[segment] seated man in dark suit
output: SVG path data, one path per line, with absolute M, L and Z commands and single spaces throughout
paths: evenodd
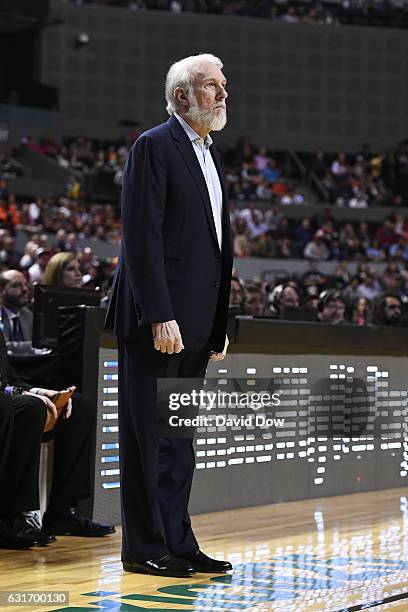
M 33 319 L 33 315 L 27 306 L 29 302 L 29 290 L 28 283 L 25 276 L 20 272 L 16 270 L 7 270 L 0 275 L 1 323 L 6 342 L 31 342 L 32 338 Z
M 64 414 L 58 416 L 56 408 L 51 399 L 56 392 L 49 389 L 33 388 L 19 379 L 16 373 L 8 363 L 4 335 L 0 334 L 0 548 L 29 548 L 35 545 L 44 546 L 56 540 L 54 535 L 103 536 L 115 532 L 114 526 L 97 523 L 80 515 L 76 508 L 77 501 L 91 496 L 91 455 L 96 415 L 94 406 L 87 397 L 76 393 L 66 406 Z M 53 477 L 47 510 L 44 515 L 42 530 L 26 523 L 24 512 L 39 509 L 39 467 L 41 442 L 55 439 Z

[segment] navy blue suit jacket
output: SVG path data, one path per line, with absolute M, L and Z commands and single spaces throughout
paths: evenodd
M 220 352 L 224 348 L 233 257 L 231 233 L 225 186 L 220 157 L 213 145 L 209 148 L 218 171 L 223 193 L 223 228 L 222 251 L 219 248 L 208 191 L 203 174 L 189 138 L 175 117 L 170 117 L 169 121 L 143 133 L 132 147 L 124 171 L 122 195 L 122 244 L 105 325 L 114 329 L 115 334 L 130 342 L 142 338 L 141 329 L 155 322 L 162 322 L 175 319 L 179 324 L 185 349 L 195 350 L 202 348 L 210 341 L 210 349 Z

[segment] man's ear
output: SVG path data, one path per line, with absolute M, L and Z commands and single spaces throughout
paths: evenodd
M 187 109 L 187 108 L 189 104 L 189 100 L 183 89 L 181 87 L 177 87 L 174 91 L 174 96 L 178 103 L 182 106 Z

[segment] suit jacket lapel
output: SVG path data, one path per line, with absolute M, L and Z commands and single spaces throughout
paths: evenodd
M 172 134 L 176 141 L 176 145 L 197 186 L 204 204 L 206 214 L 210 229 L 218 248 L 219 248 L 214 219 L 207 187 L 200 165 L 191 143 L 187 135 L 178 121 L 175 117 L 171 117 L 168 121 Z M 219 170 L 217 166 L 217 170 L 220 175 Z M 222 182 L 220 177 L 221 185 Z
M 3 306 L 1 308 L 1 317 L 3 325 L 3 333 L 6 340 L 7 341 L 9 341 L 11 336 L 11 326 L 9 318 Z
M 20 319 L 21 327 L 24 339 L 28 339 L 31 340 L 32 332 L 31 318 L 30 316 L 26 311 L 22 310 L 20 314 Z

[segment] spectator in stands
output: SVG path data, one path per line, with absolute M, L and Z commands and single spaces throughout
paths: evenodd
M 265 213 L 265 220 L 268 225 L 270 229 L 274 230 L 277 228 L 283 217 L 283 213 L 279 211 L 278 206 L 274 203 Z
M 336 289 L 342 289 L 347 286 L 350 280 L 350 273 L 348 267 L 348 263 L 346 260 L 342 260 L 337 266 L 331 278 L 332 283 L 334 283 Z
M 284 237 L 279 241 L 278 250 L 278 257 L 293 259 L 296 255 L 296 249 L 290 237 Z M 269 251 L 268 256 L 273 255 Z
M 43 201 L 42 198 L 38 198 L 35 200 L 28 204 L 27 212 L 28 216 L 28 224 L 32 226 L 33 225 L 35 225 L 41 214 L 41 210 L 43 205 Z
M 231 281 L 230 299 L 229 303 L 229 307 L 232 307 L 236 310 L 240 310 L 236 314 L 245 314 L 245 286 L 237 276 L 232 276 Z
M 346 308 L 346 302 L 341 293 L 335 290 L 329 290 L 321 293 L 319 297 L 318 308 L 318 320 L 324 323 L 339 324 L 343 324 L 347 322 L 345 318 Z
M 318 260 L 314 259 L 310 259 L 308 267 L 306 271 L 300 278 L 300 284 L 306 287 L 312 286 L 322 290 L 326 283 L 326 278 L 324 274 L 319 270 L 319 264 Z
M 365 325 L 369 322 L 370 312 L 370 301 L 366 298 L 362 298 L 364 297 L 358 299 L 353 310 L 352 317 L 352 323 L 359 325 Z
M 41 152 L 45 155 L 56 158 L 60 151 L 60 147 L 58 143 L 51 138 L 50 136 L 46 135 L 40 141 Z
M 384 220 L 381 226 L 377 230 L 375 235 L 375 239 L 377 240 L 380 247 L 388 250 L 389 246 L 396 242 L 397 238 L 395 231 L 394 224 L 392 220 L 389 218 Z
M 288 6 L 287 11 L 287 12 L 283 14 L 281 20 L 287 23 L 296 23 L 300 20 L 293 6 Z
M 63 229 L 59 229 L 56 233 L 56 243 L 57 251 L 60 252 L 64 252 L 67 250 L 66 245 L 66 231 Z
M 180 14 L 182 11 L 182 5 L 180 0 L 171 0 L 170 3 L 169 8 L 170 12 L 177 14 Z
M 258 238 L 267 232 L 269 228 L 266 222 L 262 220 L 259 215 L 256 214 L 256 211 L 252 211 L 251 217 L 247 221 L 247 226 L 250 240 Z
M 303 307 L 312 309 L 316 311 L 316 318 L 317 314 L 319 299 L 319 294 L 317 288 L 313 286 L 307 287 L 303 298 L 302 305 Z
M 92 267 L 89 273 L 91 277 L 95 287 L 99 287 L 105 294 L 110 284 L 110 280 L 115 270 L 116 265 L 112 259 L 108 258 L 104 260 L 100 261 L 94 256 L 93 258 Z M 81 263 L 81 269 L 82 267 L 82 261 Z
M 295 248 L 298 256 L 302 257 L 305 248 L 307 244 L 313 240 L 313 234 L 314 234 L 312 226 L 311 219 L 306 217 L 302 219 L 300 225 L 297 226 L 294 231 Z
M 259 172 L 262 172 L 267 167 L 270 160 L 267 149 L 265 146 L 261 146 L 255 155 L 254 157 L 256 168 Z
M 35 253 L 35 263 L 28 268 L 28 272 L 31 283 L 37 282 L 41 282 L 48 262 L 51 256 L 51 251 L 49 248 L 39 247 Z
M 366 254 L 369 260 L 374 261 L 384 261 L 386 258 L 386 254 L 383 248 L 381 248 L 378 240 L 374 240 L 371 246 L 369 246 L 366 250 Z
M 296 189 L 292 186 L 288 186 L 288 190 L 286 194 L 281 197 L 280 202 L 281 205 L 285 205 L 300 204 L 304 203 L 305 199 L 302 193 L 301 193 Z
M 367 222 L 363 221 L 359 223 L 356 235 L 363 249 L 367 249 L 370 244 L 371 241 L 369 227 Z
M 256 186 L 255 194 L 256 192 L 256 197 L 261 200 L 268 200 L 272 199 L 273 195 L 273 191 L 270 185 L 267 181 L 263 180 Z
M 20 211 L 17 204 L 14 193 L 9 193 L 7 197 L 7 202 L 1 201 L 0 199 L 0 222 L 3 226 L 7 226 L 9 229 L 13 230 L 19 225 L 20 221 Z
M 402 269 L 400 265 L 396 262 L 390 262 L 385 269 L 381 277 L 382 287 L 385 292 L 391 291 L 397 292 L 396 290 L 402 278 Z
M 71 231 L 67 234 L 66 239 L 66 251 L 71 251 L 73 252 L 77 250 L 78 234 L 73 231 Z
M 289 193 L 289 188 L 287 182 L 287 181 L 284 177 L 280 177 L 273 185 L 272 188 L 272 192 L 277 199 L 279 200 Z
M 23 254 L 16 249 L 15 239 L 10 236 L 6 236 L 3 241 L 3 248 L 0 254 L 0 261 L 5 264 L 9 268 L 13 268 L 18 267 Z
M 380 295 L 382 291 L 381 285 L 376 277 L 374 272 L 371 272 L 365 276 L 365 278 L 360 283 L 357 288 L 357 297 L 364 297 L 371 301 Z
M 31 240 L 26 243 L 24 250 L 24 254 L 20 260 L 18 267 L 24 270 L 28 270 L 34 263 L 35 259 L 35 254 L 39 246 L 37 242 Z
M 266 309 L 268 310 L 267 314 L 274 316 L 281 320 L 285 307 L 295 308 L 299 308 L 300 303 L 299 294 L 297 290 L 292 283 L 278 285 L 275 287 L 268 297 Z
M 398 258 L 408 262 L 408 242 L 406 238 L 400 235 L 397 242 L 393 244 L 389 247 L 389 258 Z
M 330 254 L 329 250 L 326 245 L 324 241 L 324 230 L 318 230 L 315 234 L 313 240 L 308 243 L 305 248 L 303 252 L 303 256 L 308 259 L 321 260 L 326 260 L 329 258 Z
M 65 168 L 69 168 L 69 156 L 67 147 L 63 146 L 58 154 L 57 153 L 56 159 L 59 164 L 60 165 Z
M 244 208 L 239 211 L 239 217 L 244 220 L 248 225 L 248 222 L 255 220 L 261 222 L 264 220 L 264 215 L 262 211 L 258 208 L 255 203 L 251 203 L 245 208 Z
M 70 176 L 66 186 L 66 189 L 68 196 L 74 200 L 77 200 L 81 194 L 81 185 L 78 179 L 73 175 L 71 176 Z
M 264 312 L 265 301 L 265 297 L 260 287 L 256 285 L 249 285 L 246 290 L 246 298 L 245 302 L 246 314 L 254 316 L 262 316 Z
M 399 296 L 393 293 L 388 292 L 376 299 L 374 303 L 372 312 L 371 323 L 374 325 L 399 326 L 402 314 L 402 303 Z
M 363 192 L 358 192 L 354 197 L 349 200 L 349 204 L 348 204 L 350 208 L 367 208 L 368 206 L 368 202 L 366 196 Z
M 4 272 L 0 275 L 1 325 L 6 342 L 31 342 L 32 337 L 33 315 L 31 311 L 28 307 L 30 293 L 26 277 L 20 272 L 16 270 L 9 270 Z
M 57 253 L 50 259 L 45 270 L 44 275 L 42 280 L 43 284 L 72 288 L 80 288 L 82 285 L 82 275 L 79 262 L 76 254 L 69 252 L 64 253 Z
M 266 182 L 272 184 L 276 183 L 281 176 L 281 171 L 278 167 L 277 163 L 275 159 L 269 159 L 266 166 L 262 171 L 262 175 Z
M 336 159 L 333 162 L 331 166 L 331 173 L 339 183 L 347 175 L 349 166 L 346 155 L 344 153 L 340 153 Z
M 239 217 L 235 223 L 232 228 L 233 236 L 233 241 L 234 255 L 238 257 L 246 257 L 250 255 L 250 245 L 249 232 L 246 221 L 243 218 Z
M 339 237 L 340 243 L 345 253 L 346 257 L 355 252 L 355 246 L 358 239 L 353 225 L 351 222 L 347 222 L 342 225 L 340 230 Z

